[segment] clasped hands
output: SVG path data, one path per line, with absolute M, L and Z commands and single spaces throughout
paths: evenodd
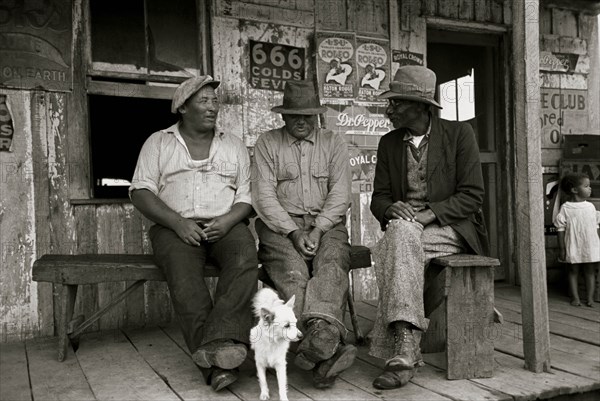
M 436 217 L 431 209 L 425 209 L 417 212 L 409 203 L 398 201 L 388 207 L 385 213 L 385 218 L 389 220 L 396 219 L 402 219 L 408 221 L 421 223 L 424 227 L 435 221 Z
M 299 229 L 292 231 L 288 236 L 291 240 L 295 248 L 302 257 L 306 260 L 310 260 L 314 258 L 319 247 L 321 239 L 323 232 L 320 228 L 315 227 L 309 232 Z
M 175 224 L 173 228 L 182 241 L 189 245 L 200 246 L 202 241 L 215 242 L 221 239 L 227 234 L 234 224 L 225 214 L 214 218 L 202 225 L 193 220 L 184 218 L 179 219 Z

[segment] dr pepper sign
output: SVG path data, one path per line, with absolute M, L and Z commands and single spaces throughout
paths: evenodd
M 305 68 L 305 49 L 301 48 L 264 42 L 259 42 L 250 40 L 250 83 L 253 88 L 273 90 L 280 91 L 284 90 L 285 82 L 293 80 L 303 80 Z

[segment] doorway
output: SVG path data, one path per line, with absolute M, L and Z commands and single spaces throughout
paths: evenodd
M 507 244 L 509 244 L 508 231 L 509 214 L 507 190 L 503 190 L 501 162 L 504 158 L 503 138 L 506 138 L 504 103 L 504 94 L 501 85 L 504 67 L 502 39 L 502 35 L 463 33 L 429 29 L 427 33 L 427 66 L 437 74 L 436 98 L 444 108 L 437 112 L 442 119 L 457 121 L 465 121 L 471 124 L 475 132 L 480 151 L 485 188 L 483 210 L 488 231 L 490 246 L 490 256 L 500 259 L 502 265 L 495 270 L 495 280 L 507 279 L 505 269 L 510 260 Z

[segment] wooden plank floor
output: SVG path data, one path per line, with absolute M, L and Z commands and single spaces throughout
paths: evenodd
M 289 365 L 289 400 L 532 400 L 571 395 L 597 395 L 600 390 L 600 303 L 595 308 L 571 307 L 567 298 L 552 294 L 549 302 L 551 337 L 552 373 L 535 374 L 523 369 L 520 301 L 519 288 L 496 286 L 496 305 L 503 315 L 506 323 L 497 326 L 494 333 L 495 355 L 494 377 L 486 379 L 446 381 L 443 354 L 425 354 L 426 364 L 404 388 L 383 392 L 372 387 L 371 382 L 381 371 L 384 362 L 368 355 L 368 347 L 359 347 L 359 356 L 353 366 L 341 375 L 334 388 L 327 390 L 313 389 L 310 374 Z M 191 359 L 177 327 L 134 329 L 92 333 L 83 336 L 77 353 L 70 350 L 67 359 L 60 364 L 56 359 L 57 338 L 34 339 L 26 343 L 0 344 L 0 400 L 254 400 L 258 398 L 259 391 L 252 360 L 247 360 L 241 368 L 239 381 L 226 390 L 216 394 L 204 384 L 200 372 Z M 357 306 L 361 328 L 367 332 L 372 327 L 377 302 L 359 302 Z M 268 376 L 272 399 L 277 400 L 276 377 L 272 374 Z

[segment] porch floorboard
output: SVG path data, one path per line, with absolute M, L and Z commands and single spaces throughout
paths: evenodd
M 424 355 L 426 364 L 404 388 L 383 392 L 372 387 L 372 379 L 380 373 L 384 362 L 368 355 L 368 348 L 361 345 L 356 363 L 340 376 L 334 388 L 325 391 L 312 388 L 310 373 L 299 370 L 290 362 L 288 366 L 289 400 L 534 400 L 593 392 L 596 396 L 600 391 L 600 303 L 591 308 L 570 306 L 566 297 L 551 293 L 549 302 L 552 372 L 536 374 L 524 369 L 519 288 L 496 285 L 496 306 L 504 316 L 505 323 L 494 327 L 495 361 L 494 376 L 488 379 L 446 380 L 443 353 Z M 83 334 L 77 353 L 70 349 L 66 360 L 61 363 L 56 360 L 57 338 L 41 338 L 20 343 L 0 344 L 0 400 L 256 400 L 259 393 L 253 362 L 249 359 L 241 367 L 239 380 L 223 392 L 215 393 L 205 385 L 198 369 L 192 361 L 177 326 L 125 329 Z M 373 326 L 377 302 L 357 302 L 356 307 L 361 327 L 367 332 Z M 268 374 L 272 400 L 278 399 L 275 374 Z

